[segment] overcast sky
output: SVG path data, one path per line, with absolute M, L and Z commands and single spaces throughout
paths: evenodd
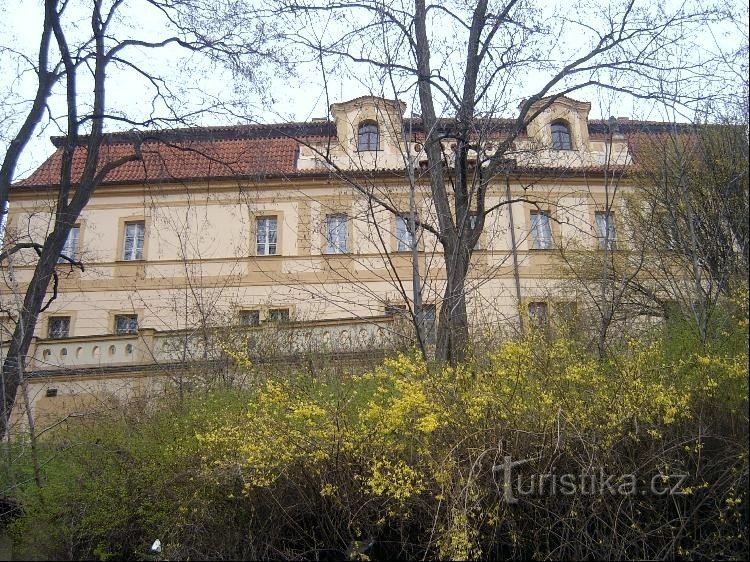
M 295 65 L 296 76 L 285 79 L 277 78 L 275 71 L 259 69 L 258 81 L 267 87 L 263 97 L 225 69 L 175 47 L 153 51 L 132 51 L 129 60 L 146 65 L 156 74 L 164 76 L 183 110 L 204 107 L 216 100 L 239 100 L 245 103 L 234 105 L 236 116 L 225 111 L 199 114 L 192 121 L 199 124 L 238 123 L 247 121 L 278 122 L 324 117 L 328 112 L 326 103 L 347 100 L 370 92 L 377 78 L 362 67 L 346 68 L 328 63 L 328 100 L 320 69 L 315 64 Z M 0 54 L 0 71 L 5 78 L 0 85 L 2 142 L 18 129 L 19 116 L 24 115 L 35 86 L 35 77 L 17 56 L 4 49 Z M 14 0 L 0 5 L 0 45 L 36 59 L 43 13 L 40 0 Z M 108 75 L 107 100 L 109 107 L 129 115 L 148 115 L 151 110 L 150 100 L 143 80 L 132 72 L 118 71 Z M 611 115 L 653 119 L 665 119 L 662 108 L 592 90 L 577 92 L 573 97 L 592 102 L 592 119 Z M 726 25 L 708 28 L 694 37 L 696 58 L 721 51 L 732 52 L 747 40 L 747 7 L 740 1 L 736 8 L 742 25 Z M 127 0 L 118 28 L 121 36 L 151 39 L 164 36 L 165 20 L 152 8 L 148 8 L 142 0 Z M 16 173 L 17 178 L 25 176 L 51 154 L 53 149 L 48 137 L 62 133 L 53 123 L 46 122 L 46 127 L 38 129 L 24 154 Z M 544 76 L 529 72 L 512 94 L 520 98 L 525 90 L 532 92 Z M 51 115 L 65 117 L 59 87 L 50 102 Z M 558 46 L 573 53 L 579 48 L 576 37 L 569 37 Z M 87 23 L 82 11 L 79 20 L 73 12 L 67 24 L 79 24 L 84 31 Z M 107 125 L 107 130 L 128 129 L 126 125 L 116 123 Z M 407 94 L 407 116 L 411 111 L 411 100 Z M 453 35 L 453 30 L 446 30 L 446 37 Z M 550 10 L 556 4 L 549 0 Z

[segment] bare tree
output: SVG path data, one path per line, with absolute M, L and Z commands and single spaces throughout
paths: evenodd
M 746 124 L 704 124 L 643 139 L 641 149 L 643 153 L 638 180 L 640 189 L 630 202 L 627 215 L 638 246 L 648 248 L 650 256 L 638 286 L 641 292 L 662 295 L 662 306 L 678 305 L 692 317 L 700 338 L 705 341 L 709 335 L 711 320 L 715 306 L 721 297 L 728 297 L 739 284 L 746 282 L 748 273 L 748 145 Z
M 44 5 L 45 14 L 40 35 L 39 49 L 37 61 L 31 65 L 37 75 L 36 88 L 32 103 L 20 127 L 14 136 L 8 141 L 6 150 L 0 169 L 0 224 L 2 224 L 8 203 L 8 194 L 20 156 L 43 117 L 53 86 L 62 76 L 62 64 L 58 61 L 51 62 L 50 58 L 53 41 L 53 21 L 59 18 L 64 6 L 58 13 L 58 0 L 45 0 Z M 0 46 L 0 54 L 24 58 L 22 54 L 16 52 L 9 46 Z
M 515 0 L 501 2 L 443 3 L 431 4 L 418 0 L 414 2 L 285 3 L 281 13 L 292 15 L 287 36 L 294 44 L 323 59 L 334 58 L 353 67 L 365 66 L 381 84 L 393 84 L 396 97 L 413 91 L 419 103 L 430 194 L 436 211 L 434 222 L 420 220 L 417 226 L 434 234 L 442 249 L 445 280 L 438 325 L 437 358 L 446 361 L 461 360 L 467 348 L 468 329 L 466 283 L 472 251 L 483 230 L 487 216 L 509 203 L 487 205 L 487 194 L 498 181 L 513 171 L 518 163 L 518 141 L 529 123 L 560 97 L 588 87 L 609 89 L 638 99 L 663 100 L 663 84 L 680 85 L 679 94 L 667 101 L 680 106 L 701 99 L 710 88 L 699 89 L 697 77 L 706 78 L 705 65 L 685 56 L 691 29 L 722 16 L 720 12 L 682 5 L 671 11 L 631 0 L 612 3 L 593 13 L 590 5 L 580 6 L 580 17 L 573 8 L 563 13 L 535 7 L 533 3 Z M 515 120 L 500 127 L 492 118 L 521 102 Z M 564 51 L 560 38 L 570 38 L 575 34 L 582 39 L 569 53 Z M 533 72 L 542 74 L 533 87 L 519 83 L 518 77 Z M 300 25 L 306 19 L 329 22 L 326 26 Z M 446 153 L 446 145 L 453 145 L 453 153 Z
M 2 371 L 2 418 L 0 422 L 0 434 L 4 434 L 39 313 L 45 310 L 57 296 L 60 261 L 83 269 L 84 263 L 62 253 L 71 229 L 96 189 L 112 171 L 126 164 L 143 160 L 141 145 L 151 138 L 136 131 L 176 123 L 185 124 L 202 112 L 216 111 L 223 103 L 212 100 L 195 109 L 189 107 L 166 78 L 142 62 L 137 53 L 176 46 L 191 52 L 206 53 L 209 57 L 230 56 L 238 69 L 246 54 L 252 58 L 260 54 L 257 43 L 239 45 L 233 30 L 199 35 L 179 23 L 180 10 L 189 8 L 190 2 L 167 2 L 149 1 L 147 5 L 165 18 L 166 24 L 162 36 L 156 39 L 133 39 L 133 30 L 122 26 L 125 1 L 94 0 L 87 13 L 88 31 L 81 32 L 75 21 L 66 21 L 65 17 L 72 9 L 69 4 L 48 0 L 45 4 L 45 14 L 38 65 L 39 85 L 30 113 L 13 141 L 3 163 L 0 185 L 3 204 L 7 199 L 7 192 L 21 151 L 40 122 L 42 113 L 49 108 L 50 116 L 55 114 L 48 100 L 55 82 L 62 77 L 65 122 L 55 123 L 65 134 L 56 141 L 60 149 L 58 161 L 50 163 L 48 176 L 40 181 L 49 186 L 50 226 L 38 239 L 31 232 L 28 240 L 16 239 L 0 252 L 0 263 L 34 251 L 35 268 L 31 279 L 24 283 L 25 296 L 14 320 L 14 327 Z M 150 99 L 151 110 L 144 118 L 108 105 L 109 76 L 117 69 L 129 72 L 129 79 L 142 79 L 144 99 Z M 130 127 L 134 130 L 126 139 L 131 148 L 119 151 L 110 148 L 104 132 L 106 124 Z M 49 61 L 51 51 L 59 57 L 54 64 Z

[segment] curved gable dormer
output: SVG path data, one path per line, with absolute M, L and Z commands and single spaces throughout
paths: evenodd
M 398 100 L 390 100 L 373 96 L 363 96 L 350 101 L 332 104 L 330 110 L 335 122 L 339 145 L 347 153 L 384 151 L 385 152 L 398 151 L 399 142 L 401 137 L 402 117 L 406 107 L 405 103 Z M 377 140 L 377 149 L 373 148 L 375 140 Z
M 588 117 L 591 107 L 590 102 L 582 102 L 566 97 L 559 97 L 550 102 L 549 98 L 542 99 L 531 106 L 529 113 L 533 114 L 543 107 L 541 111 L 527 126 L 527 134 L 530 140 L 540 146 L 556 150 L 587 151 L 589 146 Z M 566 136 L 569 137 L 569 148 L 565 140 Z M 567 136 L 563 130 L 563 125 L 567 130 Z

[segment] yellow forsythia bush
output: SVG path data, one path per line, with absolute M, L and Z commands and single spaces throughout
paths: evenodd
M 710 351 L 672 358 L 659 339 L 648 342 L 631 341 L 626 349 L 608 361 L 599 361 L 570 339 L 547 342 L 534 335 L 526 341 L 510 341 L 481 361 L 456 367 L 430 368 L 417 355 L 399 354 L 368 373 L 332 380 L 303 375 L 268 380 L 253 396 L 242 413 L 227 419 L 214 419 L 213 426 L 197 433 L 205 475 L 234 475 L 241 479 L 243 493 L 252 503 L 282 487 L 289 494 L 302 494 L 312 503 L 345 505 L 352 518 L 348 523 L 356 540 L 365 540 L 369 524 L 380 530 L 409 523 L 408 518 L 430 516 L 434 534 L 429 550 L 441 557 L 482 556 L 480 529 L 487 521 L 502 522 L 504 516 L 487 469 L 503 455 L 510 452 L 517 458 L 552 451 L 556 457 L 579 459 L 583 449 L 599 462 L 617 461 L 619 447 L 626 441 L 632 448 L 642 441 L 659 441 L 674 428 L 714 404 L 719 410 L 740 416 L 747 404 L 747 355 L 716 355 Z

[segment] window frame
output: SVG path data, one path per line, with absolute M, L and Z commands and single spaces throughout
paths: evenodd
M 139 327 L 139 321 L 137 313 L 125 313 L 121 314 L 114 314 L 114 320 L 113 333 L 116 335 L 134 335 L 138 333 Z M 135 321 L 135 327 L 130 329 L 120 330 L 118 326 L 118 321 L 125 318 L 129 318 Z
M 378 122 L 371 120 L 366 120 L 359 123 L 357 130 L 357 152 L 375 152 L 380 150 L 380 128 Z
M 349 239 L 349 217 L 344 213 L 333 213 L 326 215 L 326 254 L 344 254 L 348 253 Z M 335 231 L 339 239 L 335 240 L 332 235 L 332 226 L 334 221 L 339 221 Z M 343 238 L 343 245 L 341 243 Z
M 280 255 L 279 250 L 279 219 L 278 215 L 264 215 L 255 217 L 255 256 L 276 256 Z M 264 233 L 265 239 L 261 244 L 261 232 Z M 270 241 L 271 236 L 270 235 L 273 231 L 274 242 Z M 274 225 L 274 229 L 270 229 L 271 221 Z M 267 225 L 265 228 L 261 229 L 262 224 Z M 275 251 L 270 252 L 271 245 Z
M 409 313 L 409 309 L 406 304 L 386 303 L 384 307 L 384 316 L 391 317 L 397 317 L 402 316 Z
M 599 250 L 607 250 L 612 251 L 618 249 L 618 240 L 617 227 L 615 213 L 611 211 L 595 211 L 594 215 L 597 240 Z M 601 230 L 600 217 L 604 217 L 604 223 L 605 231 Z M 610 231 L 612 234 L 611 238 L 609 235 Z
M 476 225 L 479 219 L 479 216 L 477 212 L 471 212 L 468 216 L 468 224 L 470 231 L 472 234 L 476 227 Z M 472 251 L 482 249 L 481 240 L 482 236 L 480 232 L 480 236 L 477 239 L 476 243 L 472 249 Z
M 550 315 L 550 307 L 548 302 L 544 301 L 529 301 L 526 307 L 530 325 L 536 328 L 545 328 L 549 325 Z M 534 308 L 543 311 L 542 315 L 532 312 L 532 308 Z
M 546 250 L 554 249 L 554 232 L 552 226 L 552 214 L 546 210 L 532 210 L 529 217 L 530 225 L 531 242 L 530 249 L 535 251 Z M 538 217 L 546 217 L 546 223 L 548 236 L 547 245 L 540 245 L 545 239 L 541 237 L 538 237 L 540 224 Z
M 274 307 L 268 309 L 267 314 L 266 321 L 269 322 L 282 324 L 283 323 L 289 323 L 291 320 L 291 311 L 289 307 Z M 281 314 L 282 318 L 275 318 L 274 316 L 279 313 Z
M 261 325 L 260 309 L 244 309 L 239 311 L 238 318 L 238 322 L 239 326 L 244 327 L 257 327 Z M 250 319 L 252 316 L 252 320 L 248 322 L 246 319 Z
M 435 344 L 437 339 L 438 314 L 437 305 L 433 303 L 422 304 L 422 322 L 423 334 L 425 337 L 425 343 L 430 344 Z M 431 313 L 431 317 L 427 315 Z
M 410 218 L 405 215 L 396 215 L 395 235 L 396 243 L 396 252 L 407 252 L 412 250 L 412 247 L 415 241 L 414 233 L 411 232 L 409 228 Z M 402 232 L 400 232 L 400 225 L 403 225 L 403 234 L 407 235 L 408 239 L 405 243 L 401 236 Z
M 75 261 L 78 261 L 80 238 L 80 230 L 81 232 L 80 224 L 76 224 L 71 227 L 62 249 L 61 254 L 58 258 L 57 263 L 70 263 L 62 257 L 63 255 Z M 71 241 L 75 240 L 73 251 L 70 251 Z M 74 232 L 76 233 L 72 239 L 71 236 Z
M 555 150 L 566 150 L 568 151 L 573 150 L 573 140 L 572 131 L 569 123 L 564 120 L 556 120 L 549 124 L 552 142 L 552 148 Z
M 65 338 L 70 337 L 71 316 L 65 315 L 56 315 L 48 317 L 47 328 L 47 335 L 48 339 L 61 339 Z M 53 327 L 53 323 L 57 321 L 62 321 L 66 321 L 64 333 L 59 334 L 55 334 Z
M 144 260 L 145 239 L 145 231 L 146 229 L 145 220 L 131 220 L 124 222 L 123 233 L 123 241 L 121 257 L 123 261 L 131 262 Z M 128 228 L 135 227 L 132 245 L 128 253 Z M 138 226 L 140 226 L 140 234 L 138 231 Z M 140 248 L 137 247 L 140 240 Z

